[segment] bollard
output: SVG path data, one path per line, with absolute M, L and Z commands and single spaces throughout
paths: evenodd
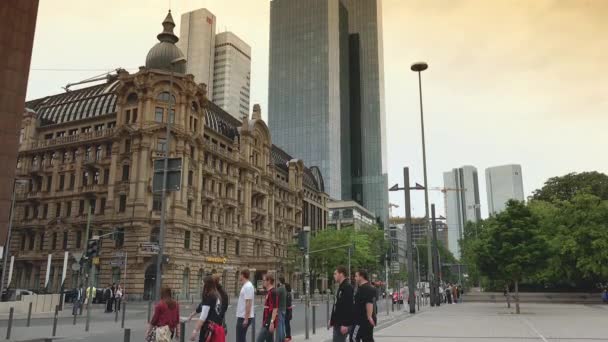
M 316 306 L 318 305 L 312 305 L 312 333 L 313 335 L 316 334 Z
M 10 308 L 9 317 L 8 326 L 7 330 L 6 339 L 9 340 L 11 336 L 12 325 L 13 321 L 14 309 L 13 307 Z
M 114 312 L 115 310 L 115 323 L 118 322 L 118 310 L 115 309 Z
M 29 327 L 30 327 L 31 323 L 32 304 L 34 303 L 30 302 L 29 305 L 28 311 L 27 322 L 26 326 Z
M 185 322 L 181 322 L 180 325 L 180 332 L 181 330 L 180 338 L 180 342 L 185 342 L 186 328 L 186 324 Z
M 75 312 L 73 315 L 73 325 L 76 325 L 77 318 L 77 314 Z
M 124 342 L 130 342 L 130 339 L 131 329 L 126 328 L 128 329 L 124 329 Z
M 254 316 L 252 320 L 250 325 L 251 325 L 252 330 L 251 331 L 251 340 L 252 342 L 255 341 L 256 334 L 255 331 L 255 313 L 254 311 Z
M 330 318 L 329 299 L 329 294 L 327 299 L 326 306 L 326 321 L 329 322 L 329 321 L 331 317 Z
M 127 303 L 128 302 L 124 301 L 121 306 L 122 306 L 122 313 L 121 328 L 125 329 L 124 328 L 125 316 L 126 309 L 126 305 Z
M 152 303 L 151 299 L 148 303 L 147 314 L 147 322 L 149 323 L 151 319 L 151 313 Z
M 58 318 L 58 314 L 60 306 L 58 305 L 56 305 L 55 309 L 55 313 L 54 317 L 53 326 L 52 336 L 55 337 L 56 335 L 57 324 Z
M 392 302 L 392 312 L 396 311 L 395 310 L 394 306 L 394 302 Z

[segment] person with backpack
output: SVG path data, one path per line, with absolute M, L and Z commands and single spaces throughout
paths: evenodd
M 208 342 L 225 342 L 225 331 L 222 325 L 222 307 L 221 296 L 217 288 L 217 284 L 213 277 L 214 276 L 206 276 L 203 281 L 204 285 L 202 297 L 201 313 L 191 336 L 190 341 Z
M 215 281 L 218 293 L 220 295 L 221 305 L 221 314 L 220 314 L 222 322 L 222 326 L 227 334 L 227 326 L 225 320 L 225 315 L 227 311 L 229 304 L 229 298 L 226 292 L 223 288 L 220 282 L 220 276 L 216 273 L 213 277 L 214 281 Z
M 172 297 L 172 290 L 167 286 L 163 286 L 161 289 L 161 300 L 156 305 L 154 309 L 154 313 L 146 330 L 146 342 L 168 342 L 172 341 L 174 337 L 179 338 L 181 333 L 180 328 L 179 305 Z

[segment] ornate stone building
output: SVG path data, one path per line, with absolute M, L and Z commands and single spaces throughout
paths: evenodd
M 262 120 L 259 106 L 255 106 L 252 117 L 239 121 L 206 99 L 206 87 L 170 63 L 181 56 L 173 30 L 174 25 L 170 13 L 163 23 L 164 31 L 158 35 L 159 43 L 150 50 L 144 67 L 134 74 L 121 70 L 104 83 L 31 101 L 26 104 L 16 175 L 28 181 L 18 192 L 11 252 L 15 257 L 14 287 L 37 288 L 45 286 L 48 255 L 52 254 L 48 288 L 52 291 L 59 289 L 65 251 L 70 252 L 69 266 L 76 262 L 72 255 L 85 251 L 87 240 L 85 233 L 88 211 L 92 210 L 90 236 L 118 232 L 115 239 L 103 238 L 94 283 L 100 286 L 119 281 L 126 283 L 127 292 L 133 297 L 148 297 L 153 292 L 155 275 L 155 246 L 158 241 L 161 207 L 160 195 L 152 192 L 153 162 L 167 155 L 183 159 L 180 190 L 168 193 L 165 251 L 169 261 L 163 266 L 163 284 L 169 285 L 182 297 L 199 293 L 202 275 L 212 271 L 219 272 L 229 293 L 235 293 L 238 288 L 238 271 L 244 268 L 254 269 L 257 281 L 264 272 L 282 272 L 294 283 L 296 278 L 285 265 L 288 258 L 288 246 L 301 226 L 310 225 L 313 230 L 325 228 L 327 217 L 326 196 L 318 168 L 308 168 L 273 144 L 266 123 Z M 70 287 L 81 281 L 80 274 L 69 267 L 65 286 Z M 172 121 L 172 138 L 167 152 L 166 121 Z M 169 101 L 174 101 L 174 110 L 169 111 Z M 122 265 L 126 254 L 126 268 Z

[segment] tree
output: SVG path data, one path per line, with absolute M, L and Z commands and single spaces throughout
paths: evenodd
M 539 219 L 544 237 L 548 241 L 550 256 L 548 260 L 548 267 L 539 274 L 538 280 L 542 282 L 580 288 L 591 288 L 608 279 L 608 200 L 602 200 L 595 195 L 584 193 L 578 193 L 569 200 L 558 201 L 551 203 L 540 201 L 532 201 L 530 205 L 531 209 Z
M 545 182 L 544 187 L 533 192 L 533 199 L 551 202 L 560 200 L 565 201 L 572 199 L 578 193 L 585 193 L 592 194 L 603 200 L 608 200 L 608 175 L 594 171 L 592 172 L 574 173 L 570 173 L 564 176 L 551 178 Z
M 546 257 L 545 252 L 547 248 L 546 241 L 541 237 L 538 219 L 526 205 L 522 202 L 512 200 L 507 203 L 507 208 L 502 212 L 484 221 L 484 229 L 478 232 L 478 236 L 469 247 L 471 252 L 475 254 L 476 262 L 481 273 L 493 279 L 499 279 L 513 282 L 515 286 L 516 313 L 520 314 L 519 295 L 519 284 L 524 278 L 532 276 L 542 267 Z
M 318 274 L 325 272 L 331 272 L 339 265 L 348 265 L 348 249 L 347 245 L 354 245 L 351 256 L 351 267 L 353 271 L 362 268 L 372 272 L 384 272 L 384 261 L 380 262 L 379 260 L 384 260 L 388 245 L 384 238 L 384 232 L 376 227 L 374 227 L 356 230 L 352 228 L 347 228 L 338 230 L 329 228 L 325 230 L 317 232 L 311 239 L 310 246 L 310 251 L 321 251 L 310 254 L 310 262 L 312 271 Z M 337 249 L 328 249 L 339 246 L 345 246 Z

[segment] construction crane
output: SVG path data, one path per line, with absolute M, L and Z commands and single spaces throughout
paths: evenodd
M 392 219 L 393 215 L 392 212 L 392 208 L 399 208 L 399 205 L 393 203 L 389 203 L 389 215 Z
M 66 86 L 62 87 L 66 92 L 70 92 L 70 87 L 78 85 L 83 84 L 100 81 L 104 80 L 107 81 L 113 77 L 117 77 L 115 76 L 124 69 L 120 68 L 116 68 L 118 69 L 111 70 L 105 73 L 77 82 L 73 83 L 68 83 Z

